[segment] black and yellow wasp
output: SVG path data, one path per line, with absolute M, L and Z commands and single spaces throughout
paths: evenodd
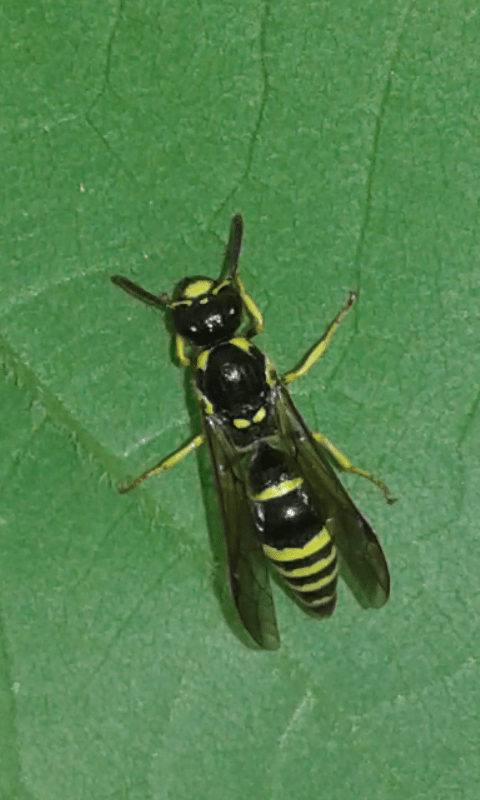
M 314 346 L 298 368 L 280 377 L 271 362 L 251 341 L 264 327 L 261 312 L 244 287 L 237 273 L 243 230 L 242 216 L 233 216 L 225 260 L 226 278 L 214 280 L 199 275 L 179 282 L 172 300 L 166 294 L 154 295 L 122 276 L 114 275 L 111 280 L 122 289 L 148 305 L 167 309 L 172 315 L 177 358 L 182 366 L 194 368 L 196 393 L 203 427 L 188 443 L 119 491 L 128 492 L 148 477 L 167 470 L 207 441 L 226 541 L 231 592 L 242 623 L 254 641 L 264 649 L 277 649 L 280 642 L 268 573 L 268 561 L 272 564 L 304 609 L 321 618 L 331 615 L 335 608 L 338 567 L 338 554 L 350 586 L 362 606 L 379 608 L 389 599 L 389 572 L 384 553 L 371 524 L 352 501 L 325 457 L 327 452 L 341 469 L 367 477 L 383 490 L 388 502 L 393 502 L 385 485 L 372 475 L 354 465 L 323 434 L 311 432 L 291 400 L 287 386 L 306 374 L 324 353 L 340 323 L 357 298 L 353 292 L 318 344 Z M 239 331 L 245 311 L 249 321 L 245 333 Z

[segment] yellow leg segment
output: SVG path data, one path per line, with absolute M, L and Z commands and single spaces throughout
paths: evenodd
M 329 327 L 326 333 L 319 343 L 314 346 L 298 369 L 292 371 L 284 375 L 282 379 L 285 384 L 288 384 L 307 374 L 311 367 L 321 358 L 328 346 L 334 334 L 341 322 L 352 306 L 358 296 L 352 292 L 349 297 L 346 303 Z
M 179 361 L 182 366 L 186 367 L 190 366 L 190 359 L 186 356 L 185 351 L 185 343 L 184 338 L 177 334 L 175 337 L 176 354 Z
M 131 483 L 125 486 L 119 487 L 119 492 L 123 494 L 137 487 L 143 481 L 151 477 L 167 470 L 179 463 L 182 459 L 195 449 L 201 446 L 204 441 L 204 434 L 199 434 L 194 437 L 185 445 L 171 455 L 161 461 L 156 465 L 142 474 Z
M 353 473 L 364 477 L 372 481 L 384 494 L 388 504 L 396 503 L 396 499 L 392 497 L 388 488 L 383 482 L 370 473 L 358 467 L 351 462 L 346 455 L 339 450 L 327 437 L 320 433 L 312 433 L 316 442 L 331 455 L 337 464 L 343 471 Z
M 236 275 L 235 280 L 236 284 L 248 313 L 250 317 L 252 329 L 252 335 L 258 335 L 264 328 L 264 320 L 259 308 L 251 296 L 247 293 L 241 280 Z

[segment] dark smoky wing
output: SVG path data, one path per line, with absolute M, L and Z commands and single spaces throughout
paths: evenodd
M 332 535 L 354 584 L 352 588 L 360 603 L 367 607 L 379 608 L 385 604 L 389 596 L 390 584 L 388 565 L 378 538 L 368 519 L 361 513 L 349 496 L 294 404 L 287 389 L 279 383 L 275 389 L 276 395 L 275 403 L 277 419 L 280 435 L 285 446 L 289 449 L 312 492 L 313 496 L 328 520 L 327 527 Z
M 279 648 L 280 642 L 273 599 L 270 586 L 267 562 L 260 543 L 255 534 L 254 523 L 247 499 L 245 484 L 234 469 L 239 466 L 238 455 L 225 436 L 220 426 L 210 417 L 206 417 L 203 422 L 209 448 L 217 496 L 222 518 L 226 543 L 230 586 L 235 605 L 245 628 L 256 643 L 264 649 L 273 650 Z

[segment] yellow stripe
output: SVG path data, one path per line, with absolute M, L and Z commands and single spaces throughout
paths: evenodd
M 196 393 L 199 404 L 203 405 L 204 410 L 206 415 L 212 415 L 214 410 L 213 411 L 213 406 L 206 396 L 202 394 L 200 390 L 199 391 L 197 387 Z
M 254 502 L 262 502 L 281 497 L 289 493 L 300 486 L 303 482 L 303 478 L 297 478 L 295 479 L 287 480 L 277 485 L 264 490 L 258 494 L 252 496 L 251 499 Z M 268 548 L 266 544 L 263 549 Z M 282 551 L 274 551 L 277 552 L 284 552 Z M 268 552 L 265 554 L 269 555 Z
M 275 561 L 287 561 L 301 559 L 314 554 L 331 541 L 331 536 L 325 527 L 320 532 L 301 548 L 284 548 L 279 550 L 268 545 L 263 545 L 263 549 L 267 557 Z
M 300 600 L 306 605 L 310 607 L 317 607 L 321 606 L 326 605 L 331 602 L 331 601 L 336 595 L 335 591 L 330 595 L 311 601 L 306 598 L 299 597 Z
M 334 546 L 330 555 L 324 559 L 318 561 L 311 565 L 304 567 L 300 567 L 290 570 L 289 570 L 276 566 L 277 571 L 286 578 L 295 578 L 308 577 L 315 574 L 320 571 L 329 567 L 335 560 L 337 556 L 337 552 Z
M 336 564 L 334 570 L 326 576 L 323 577 L 317 581 L 312 583 L 300 585 L 292 585 L 287 579 L 287 582 L 294 591 L 300 593 L 312 591 L 322 588 L 326 586 L 334 580 L 338 573 L 338 568 Z

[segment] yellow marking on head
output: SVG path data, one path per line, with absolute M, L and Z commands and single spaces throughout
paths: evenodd
M 231 344 L 247 352 L 249 351 L 250 347 L 251 346 L 249 341 L 243 337 L 235 337 L 230 340 L 230 344 Z
M 231 285 L 231 281 L 225 280 L 215 287 L 212 292 L 213 295 L 217 295 L 224 287 Z
M 289 561 L 304 558 L 313 555 L 332 541 L 328 529 L 324 528 L 302 547 L 298 548 L 290 547 L 284 548 L 280 550 L 268 545 L 263 545 L 263 549 L 266 555 L 274 561 Z
M 176 300 L 171 303 L 170 306 L 171 309 L 174 309 L 180 306 L 185 306 L 189 307 L 193 304 L 191 300 Z
M 312 576 L 317 573 L 329 567 L 334 562 L 337 557 L 337 551 L 334 545 L 331 552 L 327 557 L 316 562 L 308 566 L 303 567 L 299 567 L 289 570 L 276 565 L 275 565 L 278 572 L 283 576 L 287 578 L 299 578 Z
M 303 484 L 303 479 L 299 477 L 294 479 L 284 481 L 277 485 L 266 489 L 258 494 L 252 496 L 251 499 L 254 502 L 264 502 L 281 497 L 291 492 Z M 269 546 L 264 545 L 264 548 Z
M 244 419 L 234 419 L 233 423 L 236 428 L 239 429 L 243 429 L 249 427 L 251 424 L 250 420 Z
M 213 281 L 209 279 L 199 279 L 190 284 L 186 286 L 182 293 L 183 297 L 187 299 L 192 298 L 197 298 L 208 293 L 213 285 Z
M 265 407 L 261 407 L 256 413 L 253 417 L 253 421 L 254 423 L 258 423 L 262 421 L 266 416 L 266 411 Z
M 201 352 L 197 359 L 196 363 L 196 367 L 201 370 L 205 370 L 210 351 L 208 350 L 204 350 L 206 351 Z
M 336 577 L 338 573 L 338 568 L 339 567 L 335 566 L 331 573 L 323 577 L 317 581 L 311 583 L 300 585 L 292 585 L 287 579 L 287 582 L 294 591 L 300 593 L 306 592 L 313 591 L 323 588 L 333 581 Z

